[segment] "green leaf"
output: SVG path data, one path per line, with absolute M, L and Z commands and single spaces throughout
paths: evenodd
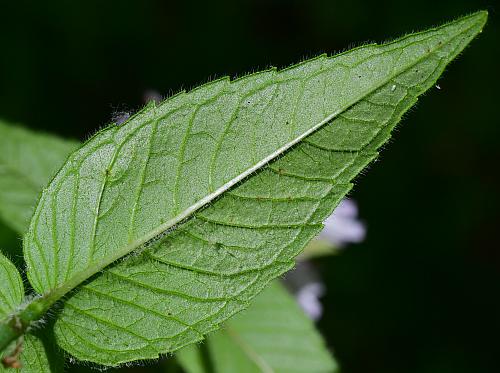
M 12 314 L 19 308 L 24 298 L 24 288 L 22 280 L 15 266 L 6 258 L 0 254 L 0 319 L 8 318 Z M 0 362 L 0 372 L 11 372 L 18 371 L 24 373 L 45 373 L 54 372 L 58 370 L 52 370 L 46 350 L 41 340 L 32 334 L 27 334 L 22 341 L 22 351 L 19 356 L 18 359 L 22 367 L 21 369 L 11 369 L 5 368 Z M 0 361 L 5 357 L 13 353 L 18 343 L 14 342 L 4 352 L 0 352 Z M 59 361 L 58 366 L 62 367 L 61 359 L 54 355 L 54 360 Z
M 6 368 L 0 364 L 0 373 L 12 373 L 16 372 L 25 373 L 49 373 L 64 372 L 64 360 L 61 352 L 58 353 L 54 350 L 47 347 L 48 342 L 44 343 L 39 337 L 28 333 L 24 338 L 23 343 L 23 350 L 20 355 L 19 360 L 21 364 L 22 368 L 18 369 Z M 4 356 L 8 354 L 9 351 L 16 347 L 13 344 L 4 354 L 0 353 L 0 360 Z
M 323 340 L 316 330 L 314 324 L 303 312 L 287 291 L 278 281 L 274 282 L 255 298 L 249 308 L 226 323 L 221 330 L 208 337 L 207 344 L 210 355 L 210 365 L 207 369 L 203 362 L 201 346 L 190 345 L 178 351 L 175 355 L 186 373 L 203 373 L 208 372 L 227 373 L 238 372 L 242 373 L 275 372 L 336 372 L 339 367 L 325 347 Z
M 0 319 L 3 319 L 12 314 L 19 306 L 22 302 L 24 297 L 24 288 L 22 280 L 19 273 L 14 265 L 4 256 L 0 253 L 0 284 L 3 284 L 0 288 Z
M 36 304 L 46 308 L 73 290 L 55 324 L 55 333 L 59 344 L 77 358 L 108 365 L 158 356 L 197 341 L 245 306 L 266 284 L 292 267 L 294 258 L 321 229 L 322 222 L 351 187 L 351 180 L 371 161 L 405 111 L 415 103 L 419 95 L 432 86 L 444 69 L 482 29 L 487 17 L 486 12 L 479 12 L 438 28 L 407 36 L 389 44 L 365 46 L 333 57 L 321 56 L 278 72 L 274 69 L 230 81 L 222 79 L 170 98 L 157 107 L 150 105 L 121 126 L 112 126 L 100 132 L 71 156 L 42 195 L 24 241 L 24 249 L 30 281 L 37 292 L 45 294 Z
M 186 373 L 208 373 L 212 371 L 206 368 L 203 361 L 203 358 L 200 347 L 193 344 L 185 347 L 176 352 L 175 356 L 178 362 Z
M 249 308 L 226 323 L 220 331 L 208 337 L 208 344 L 211 354 L 215 372 L 220 373 L 244 372 L 249 373 L 257 372 L 275 373 L 306 372 L 317 373 L 334 372 L 338 370 L 338 366 L 325 347 L 322 339 L 315 329 L 314 325 L 280 283 L 275 281 L 258 296 L 254 300 Z
M 0 218 L 10 227 L 22 235 L 26 232 L 37 199 L 42 189 L 50 180 L 62 165 L 69 154 L 78 147 L 78 142 L 60 139 L 54 136 L 42 133 L 35 133 L 20 127 L 10 125 L 0 120 Z

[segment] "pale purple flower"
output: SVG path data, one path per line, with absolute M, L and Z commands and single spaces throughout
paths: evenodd
M 146 103 L 150 103 L 148 102 L 153 101 L 157 104 L 159 104 L 162 100 L 162 96 L 158 91 L 154 90 L 148 90 L 144 92 L 143 97 L 143 101 Z
M 119 111 L 112 114 L 112 120 L 116 125 L 120 125 L 127 121 L 130 117 L 131 116 L 130 112 L 124 111 Z
M 364 224 L 358 220 L 358 208 L 356 203 L 352 200 L 347 198 L 342 200 L 331 216 L 326 219 L 324 223 L 324 228 L 317 239 L 325 241 L 336 248 L 343 247 L 350 243 L 359 243 L 365 238 L 366 232 L 366 228 Z M 326 286 L 320 281 L 319 276 L 310 262 L 306 261 L 298 262 L 297 269 L 288 275 L 286 281 L 287 285 L 295 290 L 295 296 L 298 303 L 303 310 L 312 320 L 316 321 L 320 319 L 323 313 L 323 309 L 320 299 L 326 292 Z
M 326 219 L 324 223 L 324 228 L 318 238 L 326 240 L 336 247 L 342 247 L 349 243 L 358 243 L 364 240 L 366 233 L 366 228 L 364 224 L 357 219 L 358 213 L 358 208 L 356 202 L 345 197 L 339 204 L 331 216 Z
M 319 298 L 323 296 L 325 292 L 325 287 L 322 283 L 318 282 L 311 282 L 301 287 L 296 294 L 296 299 L 298 303 L 303 310 L 312 320 L 317 321 L 320 319 L 323 313 L 323 307 L 321 303 Z

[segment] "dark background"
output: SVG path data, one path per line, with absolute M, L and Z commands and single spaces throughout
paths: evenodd
M 351 196 L 359 202 L 362 218 L 369 226 L 366 242 L 348 248 L 339 256 L 315 261 L 329 290 L 324 300 L 325 314 L 319 326 L 346 373 L 460 372 L 500 372 L 500 305 L 499 172 L 500 148 L 499 109 L 499 69 L 500 45 L 497 7 L 492 1 L 424 0 L 387 3 L 371 1 L 178 1 L 0 1 L 0 118 L 82 140 L 110 121 L 116 111 L 140 109 L 145 91 L 156 90 L 164 96 L 229 73 L 233 76 L 272 65 L 282 67 L 325 51 L 330 54 L 369 41 L 382 41 L 446 21 L 479 9 L 490 10 L 490 20 L 484 32 L 448 70 L 440 81 L 441 90 L 432 89 L 406 117 L 378 163 L 359 179 Z M 1 226 L 3 246 L 17 247 L 20 240 Z

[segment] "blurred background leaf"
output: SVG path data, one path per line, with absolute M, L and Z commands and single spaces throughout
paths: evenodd
M 0 169 L 0 218 L 3 223 L 20 234 L 24 234 L 28 227 L 37 200 L 42 190 L 48 183 L 62 165 L 70 153 L 78 147 L 79 143 L 68 139 L 64 139 L 41 132 L 34 132 L 17 125 L 6 123 L 0 120 Z
M 353 193 L 368 230 L 366 240 L 332 257 L 314 260 L 325 284 L 324 315 L 319 324 L 329 346 L 333 346 L 344 373 L 493 372 L 497 364 L 498 336 L 500 329 L 500 239 L 498 234 L 500 202 L 498 164 L 500 158 L 498 110 L 500 71 L 497 67 L 500 49 L 497 7 L 494 1 L 456 0 L 403 2 L 306 0 L 224 0 L 216 2 L 186 1 L 61 1 L 41 2 L 21 0 L 1 3 L 0 46 L 0 117 L 25 126 L 83 140 L 119 112 L 140 109 L 146 94 L 157 91 L 163 96 L 205 81 L 208 77 L 239 74 L 270 65 L 280 66 L 324 52 L 331 53 L 368 41 L 379 41 L 436 24 L 479 9 L 489 9 L 491 18 L 483 34 L 449 70 L 439 82 L 439 88 L 425 96 L 399 127 L 398 140 L 387 147 L 381 167 L 373 167 Z M 0 225 L 0 249 L 13 249 L 21 244 L 14 232 Z M 157 371 L 155 366 L 137 367 L 134 371 Z M 392 188 L 387 188 L 387 180 L 392 180 Z

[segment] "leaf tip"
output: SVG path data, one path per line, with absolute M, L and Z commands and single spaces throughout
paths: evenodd
M 484 27 L 487 21 L 489 15 L 487 10 L 481 10 L 476 12 L 471 15 L 475 20 L 482 29 Z
M 462 18 L 461 20 L 463 20 L 477 29 L 478 29 L 478 33 L 480 33 L 484 27 L 487 21 L 488 17 L 488 11 L 486 10 L 481 10 L 471 14 L 468 16 Z

